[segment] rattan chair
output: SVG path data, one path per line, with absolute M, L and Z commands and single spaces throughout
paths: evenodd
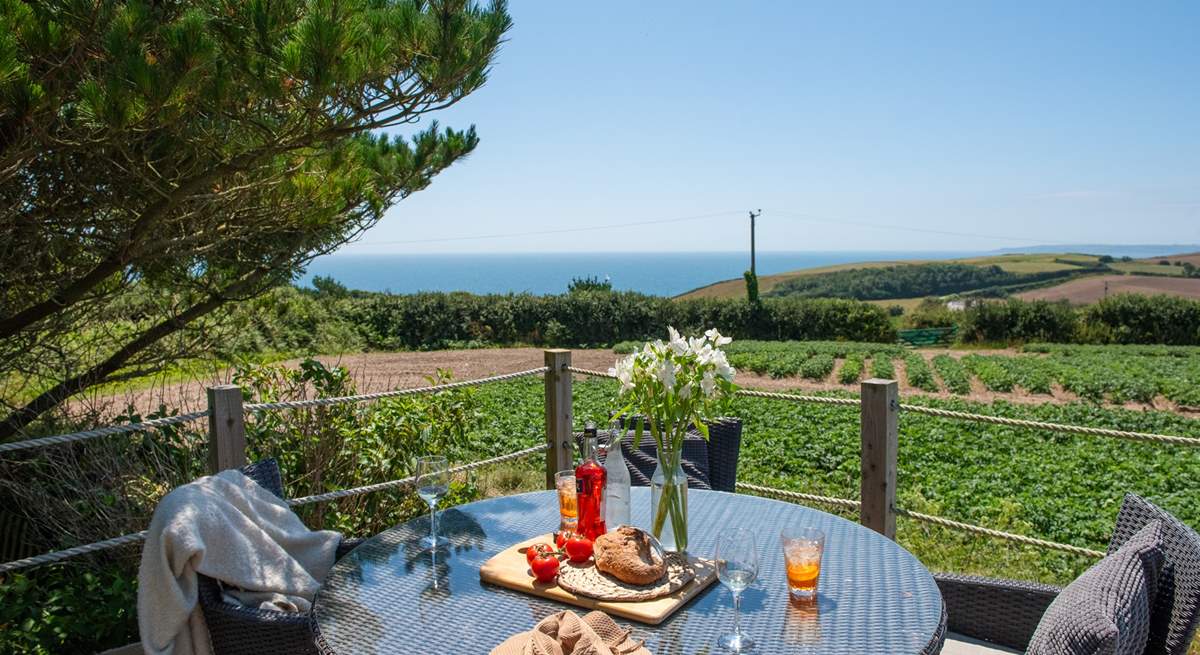
M 1158 580 L 1156 598 L 1151 614 L 1151 631 L 1145 655 L 1186 655 L 1200 617 L 1200 535 L 1175 517 L 1137 495 L 1127 494 L 1120 510 L 1108 552 L 1113 553 L 1129 538 L 1151 521 L 1162 521 L 1164 535 L 1164 564 Z M 950 631 L 992 643 L 1021 650 L 1026 648 L 1043 614 L 1060 591 L 1059 587 L 1028 582 L 936 573 L 935 577 L 946 604 Z
M 708 423 L 709 439 L 705 440 L 694 427 L 689 431 L 682 448 L 682 466 L 688 477 L 689 488 L 735 492 L 743 422 L 737 418 L 720 418 Z M 639 445 L 634 447 L 635 436 L 633 426 L 640 417 L 628 417 L 621 420 L 621 426 L 627 429 L 622 441 L 622 451 L 634 486 L 649 486 L 654 471 L 657 466 L 657 448 L 647 431 L 644 435 Z M 577 443 L 582 437 L 582 433 L 575 433 Z
M 207 576 L 198 575 L 198 598 L 210 635 L 214 655 L 318 655 L 310 627 L 311 615 L 307 613 L 296 613 L 266 610 L 227 603 L 222 598 L 221 582 Z M 240 469 L 244 474 L 279 497 L 284 498 L 281 475 L 276 459 L 267 459 Z M 362 542 L 359 540 L 343 540 L 337 550 L 337 558 L 341 558 Z

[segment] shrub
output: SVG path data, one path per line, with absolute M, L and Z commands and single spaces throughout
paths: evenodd
M 606 278 L 602 280 L 598 277 L 593 277 L 579 278 L 577 277 L 572 279 L 568 285 L 568 293 L 573 293 L 583 291 L 590 291 L 611 292 L 613 289 L 612 284 L 610 279 Z
M 1038 301 L 1029 302 L 1012 299 L 1004 302 L 985 302 L 977 303 L 962 313 L 962 340 L 967 341 L 989 342 L 1033 341 L 1069 342 L 1076 336 L 1076 312 L 1065 303 Z
M 1200 344 L 1200 301 L 1165 295 L 1148 296 L 1137 294 L 1120 294 L 1108 297 L 1082 310 L 1082 318 L 1087 342 L 1120 344 L 1151 343 L 1174 345 L 1191 345 Z
M 883 309 L 856 301 L 821 299 L 769 299 L 755 306 L 742 299 L 699 299 L 679 301 L 632 292 L 578 290 L 569 294 L 540 296 L 526 294 L 478 295 L 462 293 L 426 293 L 406 295 L 374 294 L 338 303 L 339 319 L 357 328 L 367 348 L 382 350 L 438 348 L 449 342 L 473 339 L 495 343 L 549 343 L 572 346 L 608 344 L 661 337 L 669 324 L 689 333 L 714 327 L 739 339 L 836 339 L 885 342 L 895 340 L 895 333 Z
M 950 310 L 942 299 L 932 297 L 923 299 L 919 305 L 911 312 L 907 316 L 904 321 L 906 326 L 912 328 L 924 328 L 947 327 L 956 325 L 961 321 L 962 313 Z

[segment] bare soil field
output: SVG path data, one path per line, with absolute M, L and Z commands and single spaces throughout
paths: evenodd
M 1018 294 L 1017 297 L 1026 300 L 1066 300 L 1073 304 L 1085 304 L 1095 302 L 1104 297 L 1106 284 L 1108 295 L 1120 293 L 1135 293 L 1147 295 L 1165 294 L 1200 300 L 1200 279 L 1187 279 L 1160 277 L 1127 275 L 1105 275 L 1077 279 L 1056 286 L 1028 291 Z
M 350 372 L 359 394 L 428 385 L 439 369 L 451 371 L 455 380 L 467 380 L 543 367 L 543 350 L 536 348 L 502 348 L 421 352 L 371 353 L 316 357 L 325 364 L 345 366 Z M 226 371 L 207 379 L 158 384 L 135 390 L 79 402 L 95 412 L 111 415 L 131 406 L 144 414 L 163 406 L 183 412 L 203 409 L 205 405 L 205 386 L 226 383 L 233 373 Z M 955 396 L 946 391 L 930 393 L 908 385 L 904 361 L 898 359 L 894 363 L 902 394 L 932 396 L 946 398 L 956 397 L 985 403 L 1000 399 L 1016 403 L 1066 403 L 1076 401 L 1078 397 L 1056 385 L 1051 395 L 1030 394 L 1018 388 L 1009 394 L 988 391 L 977 378 L 972 378 L 972 391 L 964 396 Z M 856 391 L 857 384 L 844 385 L 837 382 L 837 368 L 824 380 L 807 380 L 800 378 L 774 378 L 740 371 L 737 382 L 743 387 L 773 391 L 795 391 L 806 392 L 835 390 Z M 573 366 L 605 372 L 618 357 L 607 349 L 572 350 Z M 940 353 L 960 357 L 968 353 L 1013 355 L 1013 350 L 969 350 L 926 349 L 920 352 L 928 359 Z M 1129 403 L 1123 406 L 1132 409 L 1181 410 L 1160 397 L 1152 404 Z M 300 360 L 290 360 L 283 365 L 296 367 Z

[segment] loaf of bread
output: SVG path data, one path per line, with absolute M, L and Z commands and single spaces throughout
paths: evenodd
M 666 573 L 666 563 L 660 554 L 654 551 L 649 536 L 639 529 L 627 526 L 623 526 L 598 537 L 594 542 L 594 555 L 596 569 L 610 575 L 627 584 L 644 585 L 654 583 Z

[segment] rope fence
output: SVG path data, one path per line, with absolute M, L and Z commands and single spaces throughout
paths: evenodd
M 351 403 L 357 403 L 395 397 L 433 393 L 487 384 L 543 374 L 549 371 L 549 367 L 540 367 L 534 369 L 476 379 L 429 386 L 350 396 L 323 398 L 305 400 L 244 404 L 244 411 L 258 411 L 296 409 Z
M 848 406 L 861 406 L 861 398 L 844 398 L 771 392 L 759 391 L 744 389 L 739 389 L 735 393 L 740 396 L 762 398 L 795 402 L 825 404 Z
M 1056 550 L 1082 556 L 1101 558 L 1105 553 L 1095 550 L 1002 531 L 899 508 L 894 508 L 895 514 L 918 521 L 958 530 L 1033 546 Z M 747 491 L 765 496 L 794 501 L 802 501 L 849 509 L 858 509 L 861 505 L 860 501 L 791 491 L 738 482 L 736 487 L 740 491 Z
M 897 507 L 893 510 L 900 516 L 904 516 L 914 520 L 944 527 L 1002 539 L 1028 545 L 1057 550 L 1073 554 L 1097 558 L 1101 558 L 1105 556 L 1104 552 L 1066 544 L 996 530 L 917 512 Z
M 303 497 L 289 500 L 288 504 L 293 507 L 321 502 L 326 502 L 369 493 L 413 485 L 416 481 L 416 475 L 404 478 L 356 488 Z M 481 467 L 519 459 L 529 455 L 544 451 L 549 448 L 549 443 L 543 443 L 536 446 L 504 455 L 459 466 L 450 468 L 448 473 L 453 474 L 465 472 Z
M 103 427 L 91 430 L 52 436 L 31 439 L 17 442 L 0 444 L 0 453 L 35 448 L 65 444 L 105 436 L 144 431 L 150 429 L 186 423 L 208 417 L 209 412 L 205 410 L 174 416 L 155 419 L 124 425 Z
M 1015 427 L 1022 427 L 1068 433 L 1110 437 L 1145 442 L 1196 447 L 1200 447 L 1200 438 L 1195 438 L 1128 431 L 1035 421 L 969 413 L 917 405 L 901 404 L 899 409 L 909 412 L 933 416 Z
M 568 366 L 563 369 L 569 372 L 587 376 L 616 379 L 616 376 L 604 371 L 580 368 L 578 367 Z
M 12 561 L 0 564 L 0 574 L 13 570 L 47 564 L 94 552 L 142 542 L 148 534 L 146 530 L 92 543 Z M 415 476 L 408 477 L 367 486 L 292 499 L 287 502 L 291 507 L 329 501 L 383 490 L 412 485 L 416 480 Z M 544 443 L 529 448 L 499 456 L 466 464 L 449 469 L 451 474 L 464 472 L 485 466 L 514 460 L 549 449 L 549 444 Z
M 1193 447 L 1200 447 L 1200 438 L 1127 431 L 993 416 L 901 403 L 898 408 L 903 411 L 939 417 L 1015 427 L 1020 427 L 1066 433 L 1108 437 L 1145 442 Z M 861 398 L 844 398 L 740 389 L 735 392 L 737 396 L 760 398 L 793 402 L 825 404 L 847 406 L 861 406 Z M 569 366 L 564 369 L 577 374 L 610 379 L 616 377 L 605 372 Z
M 748 491 L 765 496 L 790 500 L 810 502 L 849 509 L 858 509 L 861 505 L 861 501 L 810 494 L 738 482 L 735 487 L 740 491 Z

